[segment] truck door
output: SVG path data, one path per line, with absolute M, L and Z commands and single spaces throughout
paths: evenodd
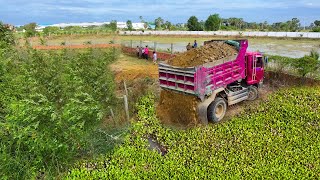
M 263 79 L 264 75 L 264 66 L 263 57 L 261 56 L 256 56 L 256 62 L 255 60 L 256 65 L 255 70 L 256 74 L 256 78 L 255 79 L 257 82 L 258 83 Z
M 247 69 L 247 84 L 250 85 L 257 84 L 263 79 L 264 73 L 263 56 L 254 54 L 247 57 L 247 65 L 246 63 Z

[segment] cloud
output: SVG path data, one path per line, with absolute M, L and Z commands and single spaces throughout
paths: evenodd
M 298 13 L 308 15 L 308 9 L 315 9 L 320 8 L 320 0 L 298 0 L 294 1 L 288 0 L 226 0 L 182 0 L 178 1 L 166 0 L 137 0 L 133 1 L 125 0 L 68 0 L 70 1 L 62 0 L 49 1 L 39 0 L 13 0 L 15 1 L 0 0 L 0 5 L 2 8 L 0 15 L 5 20 L 17 23 L 29 21 L 54 22 L 86 21 L 97 20 L 109 20 L 106 18 L 121 20 L 128 19 L 137 20 L 140 15 L 150 20 L 160 16 L 169 19 L 183 21 L 192 15 L 195 15 L 201 18 L 206 18 L 209 14 L 218 13 L 224 16 L 232 16 L 243 17 L 251 19 L 270 18 L 275 18 L 264 16 L 273 14 L 273 16 L 286 12 L 289 17 L 298 16 Z M 311 14 L 311 11 L 309 16 L 320 16 L 320 12 Z M 299 9 L 299 11 L 292 11 L 292 9 Z M 257 17 L 257 12 L 260 12 Z

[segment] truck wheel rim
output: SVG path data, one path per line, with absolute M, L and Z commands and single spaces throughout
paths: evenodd
M 254 94 L 251 90 L 248 95 L 250 100 L 251 99 L 254 97 Z
M 224 108 L 222 104 L 218 104 L 216 107 L 215 111 L 215 115 L 218 119 L 219 118 L 223 115 L 224 111 Z
M 251 91 L 249 91 L 248 96 L 249 101 L 250 100 L 254 100 L 256 95 L 255 96 L 255 92 Z

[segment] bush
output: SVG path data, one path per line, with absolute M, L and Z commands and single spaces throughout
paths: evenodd
M 270 67 L 271 69 L 276 71 L 279 72 L 283 72 L 286 68 L 290 67 L 292 62 L 295 61 L 295 58 L 283 57 L 285 56 L 271 55 L 273 56 L 269 56 L 269 61 L 274 64 L 271 66 Z
M 320 27 L 315 27 L 315 29 L 314 27 L 312 31 L 315 32 L 320 32 Z
M 318 59 L 316 59 L 310 55 L 311 56 L 305 56 L 301 58 L 295 60 L 292 64 L 292 65 L 297 71 L 300 76 L 305 77 L 307 74 L 315 72 L 319 67 L 319 63 Z
M 5 179 L 32 179 L 45 177 L 48 178 L 53 175 L 64 170 L 71 161 L 77 156 L 79 156 L 90 147 L 88 147 L 87 137 L 91 132 L 101 121 L 107 115 L 106 107 L 114 105 L 114 87 L 113 76 L 107 65 L 114 60 L 112 52 L 103 52 L 100 50 L 89 50 L 79 53 L 72 51 L 65 50 L 57 52 L 42 52 L 30 49 L 25 52 L 13 52 L 12 54 L 0 53 L 0 76 L 1 84 L 0 101 L 1 105 L 0 134 L 0 176 Z
M 14 36 L 12 30 L 10 30 L 9 26 L 4 24 L 0 21 L 0 49 L 7 47 L 7 46 L 12 45 L 15 43 L 14 38 Z

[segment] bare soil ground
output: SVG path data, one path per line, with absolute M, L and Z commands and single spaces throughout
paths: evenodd
M 128 56 L 121 54 L 119 58 L 116 62 L 111 65 L 111 69 L 115 74 L 115 78 L 116 82 L 120 82 L 124 80 L 127 81 L 131 81 L 136 79 L 150 77 L 148 78 L 158 79 L 158 66 L 155 64 L 150 60 L 140 59 L 133 57 Z

